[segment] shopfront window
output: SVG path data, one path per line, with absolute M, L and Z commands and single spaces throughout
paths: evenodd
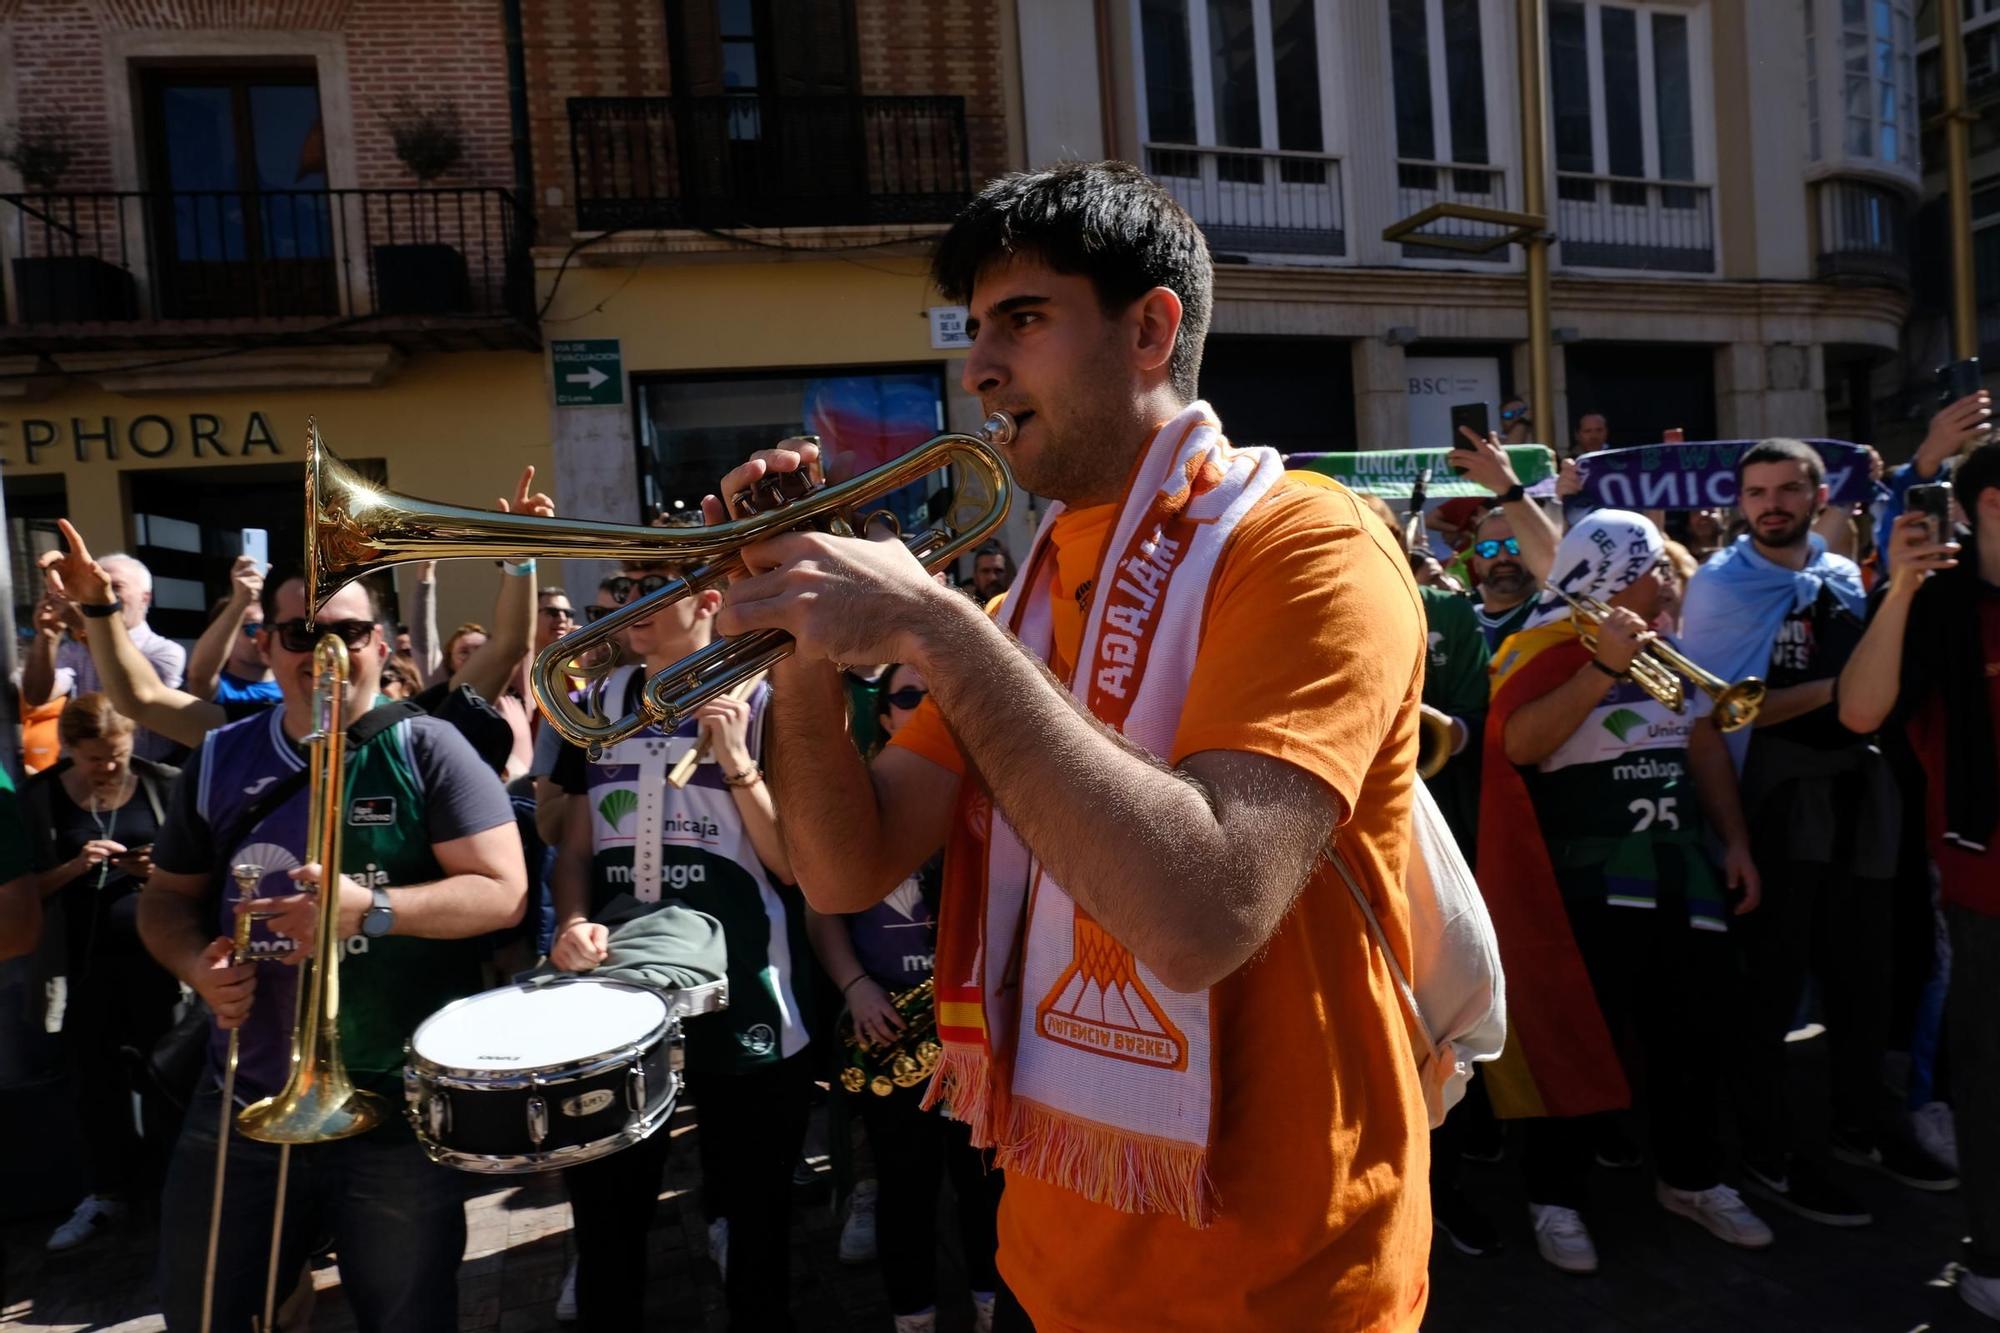
M 843 481 L 896 459 L 944 429 L 944 379 L 938 367 L 915 367 L 639 378 L 640 468 L 645 514 L 695 511 L 702 495 L 713 492 L 721 475 L 755 451 L 801 433 L 820 436 L 828 479 Z M 935 479 L 902 488 L 877 506 L 895 511 L 906 530 L 925 521 L 926 501 L 939 484 Z

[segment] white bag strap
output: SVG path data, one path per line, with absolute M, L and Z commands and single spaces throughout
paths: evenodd
M 1420 1071 L 1434 1065 L 1442 1055 L 1423 1016 L 1412 986 L 1391 948 L 1378 918 L 1367 896 L 1338 849 L 1331 849 L 1330 854 L 1380 949 L 1403 1001 L 1405 1025 L 1410 1030 L 1413 1046 L 1422 1053 L 1418 1060 Z M 1412 856 L 1421 856 L 1422 852 L 1412 837 Z

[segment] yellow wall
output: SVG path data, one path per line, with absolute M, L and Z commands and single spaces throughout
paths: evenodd
M 522 468 L 532 463 L 545 478 L 550 465 L 545 357 L 526 352 L 463 352 L 414 356 L 379 388 L 200 390 L 179 394 L 115 394 L 86 385 L 33 400 L 0 404 L 0 465 L 8 476 L 63 475 L 69 516 L 96 548 L 105 551 L 134 542 L 123 477 L 139 488 L 148 469 L 249 466 L 303 462 L 306 417 L 316 415 L 326 446 L 343 457 L 385 459 L 390 487 L 414 495 L 486 506 L 502 495 L 511 496 Z M 497 574 L 483 561 L 441 571 L 440 623 L 444 634 L 463 619 L 488 620 Z M 178 442 L 172 453 L 150 460 L 136 455 L 126 437 L 133 421 L 150 413 L 173 422 Z M 189 422 L 196 412 L 221 418 L 218 437 L 231 456 L 194 455 Z M 119 456 L 111 462 L 102 443 L 88 442 L 81 462 L 72 443 L 71 418 L 81 419 L 92 433 L 112 417 Z M 29 464 L 24 440 L 29 420 L 53 421 L 61 428 L 58 441 Z M 277 454 L 261 448 L 238 454 L 251 413 L 261 413 L 278 445 Z M 141 443 L 158 449 L 162 427 L 141 426 Z M 273 552 L 275 561 L 296 561 L 298 554 Z
M 943 301 L 929 286 L 925 260 L 863 253 L 850 262 L 736 262 L 657 264 L 634 273 L 629 267 L 573 267 L 561 278 L 545 339 L 620 337 L 626 371 L 745 368 L 881 362 L 938 361 L 957 354 L 930 347 L 927 308 Z

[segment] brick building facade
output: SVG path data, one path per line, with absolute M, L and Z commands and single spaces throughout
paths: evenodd
M 439 184 L 509 186 L 513 177 L 503 14 L 501 0 L 201 0 L 17 0 L 0 6 L 0 41 L 7 43 L 0 83 L 0 122 L 9 130 L 58 122 L 66 128 L 74 157 L 57 188 L 67 191 L 159 189 L 146 158 L 137 80 L 149 66 L 253 66 L 265 60 L 288 67 L 315 66 L 326 124 L 328 176 L 333 187 L 399 187 L 417 183 L 396 157 L 385 120 L 401 97 L 454 103 L 464 130 L 465 160 Z
M 771 70 L 789 46 L 811 48 L 815 57 L 801 93 L 869 98 L 962 97 L 967 162 L 974 185 L 1009 168 L 1002 6 L 994 0 L 794 0 L 731 6 L 712 0 L 665 0 L 652 4 L 626 4 L 611 0 L 523 0 L 522 23 L 533 168 L 545 244 L 579 229 L 577 221 L 570 98 L 668 98 L 680 93 L 703 96 L 729 93 L 741 85 L 726 81 L 708 47 L 727 24 L 726 9 L 747 10 L 758 43 L 780 48 L 760 55 L 767 90 L 787 94 L 788 72 Z M 687 86 L 676 89 L 677 72 Z

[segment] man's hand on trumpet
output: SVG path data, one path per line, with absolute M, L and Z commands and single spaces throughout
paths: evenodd
M 218 936 L 200 954 L 200 967 L 186 979 L 211 1011 L 218 1029 L 226 1031 L 240 1026 L 246 1021 L 252 1006 L 255 989 L 255 963 L 234 961 L 234 941 L 226 936 Z
M 742 548 L 741 557 L 748 573 L 731 583 L 716 621 L 717 633 L 732 636 L 759 629 L 780 629 L 794 637 L 799 660 L 818 659 L 838 664 L 918 661 L 921 630 L 949 612 L 962 609 L 964 599 L 938 583 L 901 542 L 853 540 L 812 532 L 791 532 Z M 735 497 L 770 476 L 794 473 L 818 461 L 819 446 L 805 440 L 761 451 L 723 477 L 721 494 Z M 713 525 L 731 516 L 722 500 L 713 494 L 703 499 L 704 519 Z
M 1645 621 L 1632 610 L 1613 606 L 1594 632 L 1597 642 L 1594 655 L 1599 662 L 1612 671 L 1622 673 L 1628 672 L 1637 656 L 1654 637 Z
M 269 930 L 292 941 L 294 946 L 282 961 L 293 967 L 310 955 L 314 947 L 319 916 L 317 893 L 322 868 L 314 862 L 289 871 L 289 877 L 301 887 L 299 893 L 245 900 L 236 905 L 237 912 L 266 918 Z M 342 940 L 359 935 L 361 919 L 373 904 L 372 892 L 347 875 L 339 876 L 338 934 Z

